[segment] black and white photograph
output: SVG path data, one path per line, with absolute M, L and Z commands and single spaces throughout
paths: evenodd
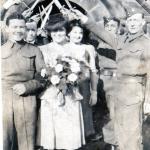
M 3 150 L 150 150 L 150 0 L 0 0 L 0 8 L 1 48 L 0 53 L 1 59 L 0 63 L 1 85 L 0 92 L 1 98 L 0 117 L 1 121 L 0 128 L 0 149 Z

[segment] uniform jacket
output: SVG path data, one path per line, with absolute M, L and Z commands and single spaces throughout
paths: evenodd
M 147 98 L 144 100 L 147 101 L 150 103 L 149 96 L 150 98 L 150 82 L 149 78 L 150 74 L 150 49 L 150 38 L 146 36 L 143 32 L 140 32 L 134 35 L 127 34 L 118 39 L 120 40 L 115 39 L 115 37 L 108 32 L 103 29 L 105 28 L 99 25 L 96 25 L 90 18 L 86 25 L 86 27 L 96 34 L 99 37 L 111 46 L 113 49 L 118 50 L 117 53 L 117 74 L 120 75 L 124 75 L 122 74 L 128 75 L 134 77 L 138 76 L 142 76 L 147 75 L 146 89 L 145 94 Z
M 2 51 L 2 83 L 6 83 L 2 85 L 12 88 L 11 87 L 14 85 L 18 83 L 22 83 L 26 86 L 27 92 L 26 90 L 26 94 L 30 94 L 36 90 L 37 89 L 42 87 L 43 86 L 41 83 L 34 79 L 36 74 L 36 73 L 40 73 L 41 69 L 45 67 L 43 57 L 39 49 L 36 47 L 30 44 L 23 42 L 19 43 L 21 44 L 16 44 L 10 41 L 9 41 L 3 45 L 1 49 Z

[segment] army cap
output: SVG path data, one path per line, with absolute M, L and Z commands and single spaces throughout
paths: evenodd
M 130 8 L 129 10 L 128 8 L 127 14 L 127 18 L 133 16 L 131 15 L 139 14 L 143 14 L 144 16 L 144 13 L 136 8 Z
M 142 8 L 143 7 L 135 3 L 130 3 L 132 2 L 128 3 L 128 7 L 125 8 L 126 12 L 126 14 L 127 18 L 133 16 L 131 15 L 139 14 L 139 13 L 144 15 L 145 13 L 144 9 Z

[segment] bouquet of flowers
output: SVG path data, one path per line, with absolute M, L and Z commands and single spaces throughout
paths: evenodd
M 54 86 L 59 90 L 58 95 L 58 97 L 64 97 L 62 98 L 61 99 L 61 104 L 59 105 L 63 105 L 65 102 L 65 96 L 69 95 L 72 96 L 72 99 L 83 99 L 83 97 L 79 94 L 78 87 L 79 83 L 86 78 L 87 78 L 86 73 L 88 70 L 89 72 L 89 68 L 88 64 L 85 64 L 85 62 L 79 61 L 78 60 L 71 57 L 58 57 L 54 66 L 55 67 L 51 67 L 49 73 L 47 74 L 49 74 L 47 78 L 48 84 L 48 86 Z

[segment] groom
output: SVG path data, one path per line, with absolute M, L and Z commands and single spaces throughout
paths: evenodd
M 36 47 L 23 41 L 25 37 L 26 29 L 26 23 L 24 17 L 21 15 L 16 13 L 9 16 L 6 21 L 7 28 L 8 34 L 8 40 L 2 47 L 1 64 L 2 62 L 2 89 L 3 123 L 3 150 L 11 150 L 14 144 L 14 131 L 16 130 L 17 134 L 17 138 L 19 150 L 34 150 L 35 138 L 36 116 L 36 99 L 35 95 L 40 89 L 44 88 L 45 85 L 39 81 L 35 79 L 36 74 L 40 73 L 42 68 L 46 68 L 45 67 L 44 61 L 40 50 Z

